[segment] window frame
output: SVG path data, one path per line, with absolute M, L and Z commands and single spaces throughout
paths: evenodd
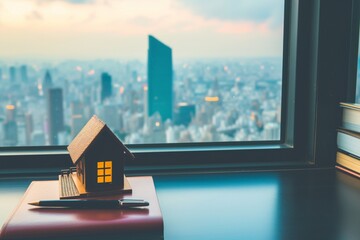
M 136 159 L 126 162 L 126 170 L 127 174 L 169 173 L 183 171 L 191 172 L 196 171 L 230 171 L 289 168 L 324 167 L 332 167 L 335 161 L 336 139 L 336 128 L 339 124 L 340 116 L 338 102 L 346 99 L 352 81 L 349 77 L 344 83 L 334 77 L 349 74 L 350 70 L 348 63 L 352 61 L 348 41 L 354 33 L 349 26 L 353 26 L 356 1 L 352 0 L 339 3 L 335 0 L 322 1 L 302 0 L 285 0 L 283 55 L 282 109 L 281 124 L 281 141 L 230 142 L 175 144 L 127 145 L 134 154 Z M 57 172 L 59 169 L 69 167 L 72 163 L 64 146 L 52 146 L 48 147 L 13 147 L 0 149 L 0 175 L 47 174 Z M 327 68 L 336 66 L 340 61 L 327 52 L 332 50 L 333 46 L 341 46 L 339 51 L 347 60 L 334 69 L 332 75 L 327 72 Z M 335 33 L 341 33 L 330 39 L 324 30 L 336 23 Z M 337 21 L 339 16 L 344 21 Z
M 355 102 L 356 94 L 357 76 L 357 72 L 359 71 L 358 67 L 359 49 L 359 41 L 360 35 L 359 37 L 360 21 L 360 1 L 352 1 L 351 24 L 350 28 L 349 49 L 348 80 L 347 78 L 348 83 L 346 99 L 347 102 Z

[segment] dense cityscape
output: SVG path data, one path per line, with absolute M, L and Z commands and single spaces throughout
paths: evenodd
M 82 61 L 76 60 L 56 61 L 14 61 L 0 60 L 0 125 L 0 146 L 11 146 L 67 145 L 92 115 L 96 114 L 110 127 L 121 140 L 128 144 L 157 143 L 247 141 L 280 140 L 282 65 L 282 58 L 214 59 L 177 59 L 171 48 L 154 37 L 149 35 L 148 60 L 104 60 Z

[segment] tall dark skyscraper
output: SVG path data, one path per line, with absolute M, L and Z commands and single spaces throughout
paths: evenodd
M 64 117 L 63 102 L 63 98 L 62 89 L 60 88 L 49 88 L 46 95 L 47 99 L 46 98 L 47 104 L 47 117 L 48 121 L 49 137 L 49 141 L 50 145 L 58 145 L 59 141 L 58 137 L 60 132 L 63 131 L 64 127 Z
M 112 80 L 111 76 L 107 73 L 105 73 L 105 72 L 101 74 L 101 102 L 102 102 L 107 98 L 111 97 L 112 93 Z
M 158 111 L 163 121 L 167 119 L 172 119 L 173 113 L 173 81 L 172 58 L 172 49 L 154 37 L 149 35 L 148 62 L 148 112 L 148 116 L 151 116 Z

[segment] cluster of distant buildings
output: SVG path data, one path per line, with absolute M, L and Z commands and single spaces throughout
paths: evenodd
M 119 138 L 131 144 L 227 141 L 247 141 L 280 140 L 281 108 L 281 59 L 272 58 L 256 59 L 224 59 L 183 61 L 177 64 L 173 63 L 172 49 L 154 37 L 149 35 L 149 43 L 147 64 L 137 61 L 122 62 L 101 60 L 89 62 L 67 61 L 55 65 L 33 63 L 26 65 L 8 66 L 0 61 L 0 146 L 11 146 L 67 145 L 94 113 L 106 122 Z

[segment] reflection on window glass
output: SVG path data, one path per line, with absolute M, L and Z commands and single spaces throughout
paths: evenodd
M 222 0 L 216 1 L 194 0 L 51 0 L 2 0 L 0 4 L 0 146 L 22 146 L 67 145 L 92 115 L 96 114 L 126 143 L 161 143 L 280 140 L 284 0 Z

